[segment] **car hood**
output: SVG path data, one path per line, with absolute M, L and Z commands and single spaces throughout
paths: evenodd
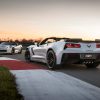
M 5 47 L 3 48 L 8 47 L 10 46 L 8 45 L 1 45 L 0 43 L 0 47 L 2 48 Z

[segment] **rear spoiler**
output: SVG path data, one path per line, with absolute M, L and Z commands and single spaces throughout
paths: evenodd
M 67 42 L 82 42 L 84 40 L 80 39 L 74 38 L 71 39 L 72 38 L 64 40 Z
M 97 43 L 100 43 L 100 39 L 95 39 L 96 44 Z

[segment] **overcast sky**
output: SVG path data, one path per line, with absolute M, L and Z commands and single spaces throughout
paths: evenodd
M 0 29 L 1 37 L 9 37 L 9 35 L 7 36 L 8 33 L 15 37 L 18 36 L 17 38 L 29 38 L 33 37 L 36 38 L 52 36 L 60 36 L 65 37 L 63 36 L 70 37 L 80 38 L 89 39 L 100 38 L 100 4 L 99 0 L 0 0 Z M 18 34 L 22 34 L 21 36 Z M 6 36 L 4 34 L 5 32 Z

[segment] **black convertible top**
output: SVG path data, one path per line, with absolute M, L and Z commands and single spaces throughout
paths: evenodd
M 50 38 L 46 38 L 43 42 L 49 39 L 54 39 L 56 41 L 64 40 L 66 42 L 77 42 L 90 43 L 94 43 L 92 42 L 96 43 L 100 43 L 100 39 L 95 39 L 94 41 L 92 40 L 82 40 L 82 38 L 70 38 L 62 37 L 64 38 L 54 37 L 48 37 Z
M 56 41 L 64 40 L 66 42 L 80 42 L 84 41 L 80 38 L 70 38 L 62 37 L 64 38 L 54 37 L 50 37 L 45 39 L 54 39 Z

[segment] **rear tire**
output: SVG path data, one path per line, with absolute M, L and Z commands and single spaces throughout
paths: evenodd
M 11 53 L 12 55 L 15 54 L 15 48 L 12 48 Z
M 22 47 L 19 53 L 20 55 L 22 52 Z
M 29 50 L 26 50 L 25 55 L 25 60 L 27 61 L 31 61 L 31 59 Z
M 53 69 L 53 70 L 57 68 L 56 61 L 56 56 L 53 50 L 49 50 L 47 53 L 47 65 L 49 69 Z
M 86 64 L 87 68 L 95 68 L 100 64 L 96 63 L 92 63 L 94 64 Z

